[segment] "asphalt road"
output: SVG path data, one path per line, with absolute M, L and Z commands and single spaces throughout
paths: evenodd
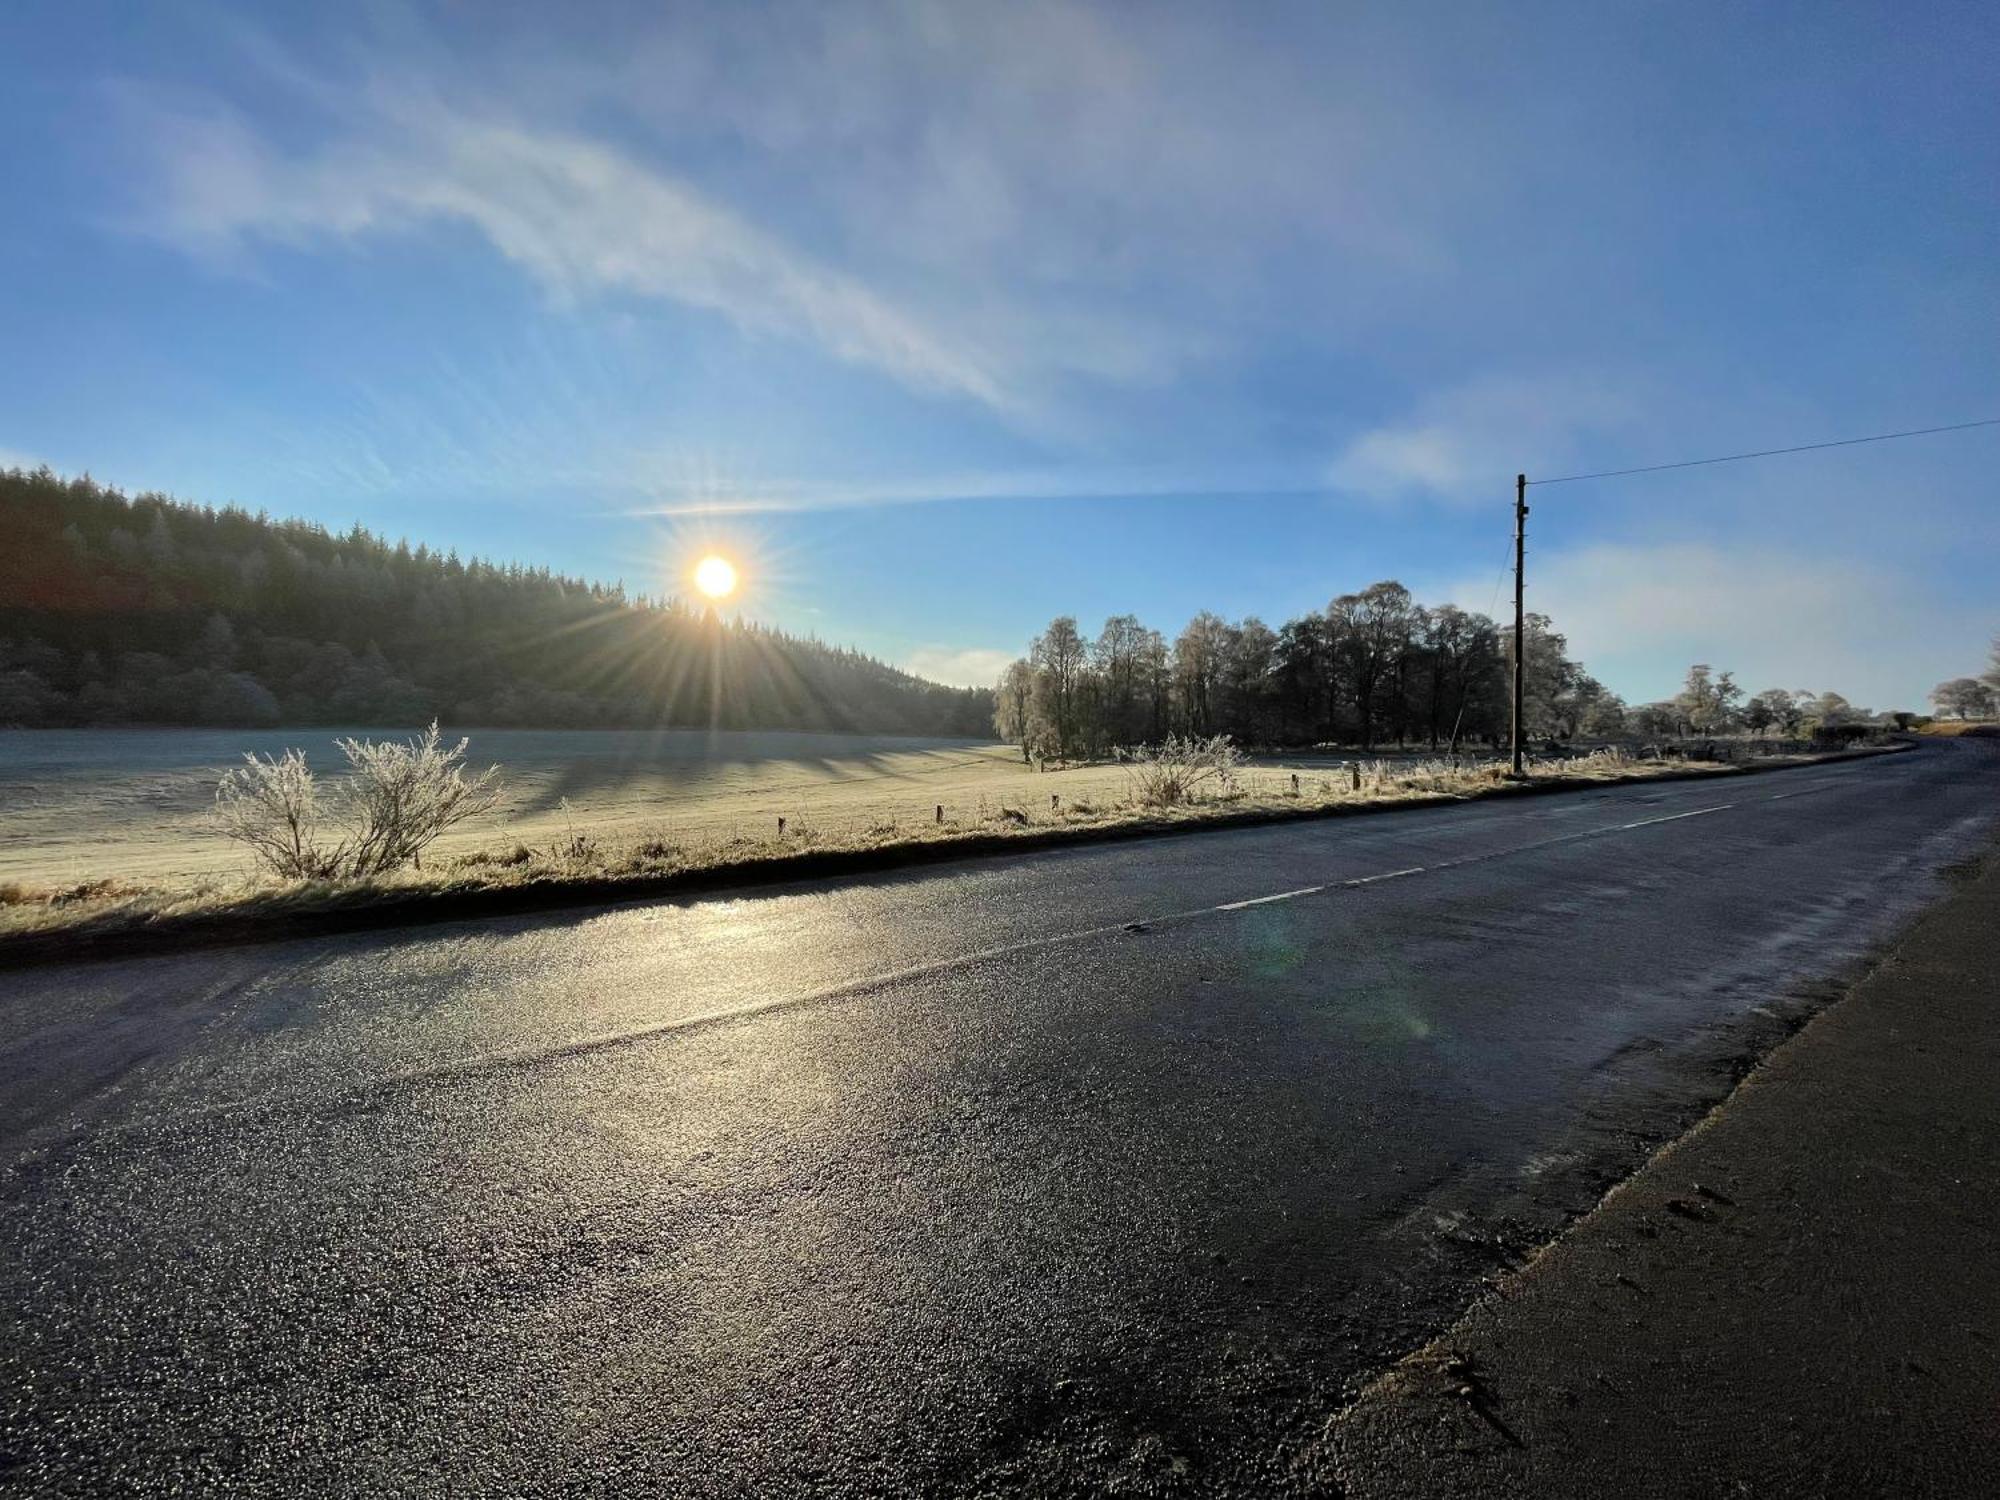
M 1260 1493 L 1309 1486 L 1300 1456 L 1363 1379 L 1458 1312 L 1492 1269 L 1544 1240 L 1726 1090 L 1743 1067 L 1936 892 L 1935 871 L 1981 844 L 2000 812 L 2000 753 L 1963 741 L 1875 762 L 1097 847 L 755 894 L 0 975 L 0 1491 L 41 1494 L 323 1494 Z

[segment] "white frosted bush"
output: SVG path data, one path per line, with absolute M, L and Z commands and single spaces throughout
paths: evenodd
M 1128 772 L 1135 800 L 1145 806 L 1166 807 L 1181 805 L 1205 793 L 1227 794 L 1235 789 L 1238 771 L 1246 759 L 1225 734 L 1211 737 L 1171 736 L 1156 747 L 1144 747 L 1133 754 Z
M 277 758 L 246 754 L 244 764 L 225 772 L 216 790 L 215 818 L 218 833 L 244 845 L 261 866 L 287 879 L 364 878 L 421 862 L 422 851 L 453 826 L 492 808 L 498 796 L 498 766 L 468 777 L 463 761 L 467 740 L 445 748 L 435 721 L 424 734 L 409 742 L 344 739 L 336 741 L 348 763 L 349 773 L 324 793 L 300 751 L 294 749 Z

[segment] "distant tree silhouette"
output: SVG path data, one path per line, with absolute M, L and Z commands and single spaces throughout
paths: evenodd
M 1239 744 L 1274 745 L 1338 742 L 1373 746 L 1384 731 L 1399 744 L 1414 740 L 1453 752 L 1470 739 L 1495 743 L 1507 727 L 1509 637 L 1491 619 L 1450 606 L 1425 609 L 1398 582 L 1383 581 L 1273 630 L 1255 617 L 1233 624 L 1205 611 L 1190 621 L 1171 645 L 1130 615 L 1113 616 L 1087 645 L 1070 616 L 1055 621 L 1000 681 L 996 730 L 1029 753 L 1098 755 L 1182 736 L 1203 740 L 1223 733 Z M 1537 736 L 1616 735 L 1627 728 L 1624 705 L 1567 657 L 1567 644 L 1543 615 L 1529 617 L 1529 731 Z

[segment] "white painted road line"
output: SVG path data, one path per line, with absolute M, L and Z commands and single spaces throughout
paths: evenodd
M 1428 872 L 1438 872 L 1560 845 L 1732 809 L 1742 804 L 1729 803 L 1617 825 L 1578 831 L 1528 843 L 1442 861 L 1428 867 L 1418 866 L 1335 882 L 1342 889 L 1353 889 Z M 1333 887 L 1320 885 L 1222 904 L 1207 909 L 1214 912 L 1236 911 L 1263 904 L 1319 893 Z
M 551 1060 L 615 1048 L 789 1009 L 857 997 L 881 988 L 1040 949 L 1126 934 L 1140 934 L 1222 912 L 1233 912 L 1339 889 L 1354 889 L 1424 873 L 1434 873 L 1636 829 L 1729 810 L 1742 804 L 1730 803 L 1618 825 L 1579 830 L 1536 841 L 1334 883 L 1308 886 L 1264 896 L 1052 934 L 1044 934 L 854 979 L 802 994 L 775 997 L 683 1016 L 650 1025 L 522 1049 L 491 1052 L 449 1062 L 393 1072 L 328 1098 L 343 1104 L 402 1087 L 507 1068 L 538 1065 Z M 228 1116 L 252 1110 L 301 1106 L 277 1094 L 173 1110 L 160 1119 L 176 1121 Z M 144 1120 L 101 1127 L 80 1127 L 80 1133 L 117 1135 L 152 1127 L 159 1120 Z M 1773 800 L 1831 788 L 1829 783 L 1761 800 Z M 306 1107 L 326 1108 L 326 1098 Z
M 1690 818 L 1733 808 L 1739 805 L 1731 803 L 1719 805 L 1671 815 L 1642 820 L 1618 826 L 1616 831 L 1625 831 L 1658 824 Z
M 1318 893 L 1326 889 L 1324 885 L 1315 885 L 1265 896 L 1216 905 L 1212 910 L 1219 911 L 1234 911 L 1260 905 Z
M 1345 887 L 1353 888 L 1404 877 L 1425 872 L 1425 867 L 1412 867 L 1390 872 L 1347 880 L 1342 883 Z

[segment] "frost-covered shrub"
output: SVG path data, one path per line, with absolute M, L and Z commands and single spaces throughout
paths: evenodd
M 1204 794 L 1227 794 L 1233 791 L 1244 757 L 1226 734 L 1211 737 L 1171 736 L 1157 747 L 1145 747 L 1132 754 L 1128 772 L 1134 800 L 1147 807 L 1170 807 L 1184 804 Z
M 243 764 L 225 773 L 216 790 L 215 819 L 218 833 L 246 846 L 262 867 L 289 879 L 361 878 L 387 873 L 419 860 L 424 850 L 450 828 L 493 807 L 498 795 L 498 767 L 468 777 L 463 761 L 467 740 L 445 748 L 435 721 L 424 734 L 409 742 L 344 739 L 336 741 L 348 763 L 349 773 L 324 792 L 299 750 L 289 750 L 277 758 L 246 754 Z

